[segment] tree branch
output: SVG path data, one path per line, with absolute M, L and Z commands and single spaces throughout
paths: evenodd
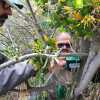
M 42 39 L 44 43 L 44 45 L 45 43 L 46 45 L 45 40 L 43 36 L 44 32 L 45 33 L 41 28 L 37 22 L 37 20 L 35 16 L 35 13 L 34 13 L 29 0 L 26 0 L 27 3 L 32 14 L 32 15 L 34 22 L 33 22 L 35 26 L 36 31 L 40 34 L 39 35 Z
M 92 61 L 96 55 L 97 54 L 93 51 L 90 51 L 89 55 L 87 59 L 87 61 L 84 67 L 82 75 L 81 80 L 84 78 L 85 74 L 87 71 L 89 67 L 89 65 Z
M 87 71 L 83 79 L 84 80 L 81 80 L 78 86 L 75 90 L 75 95 L 76 97 L 82 93 L 82 92 L 87 86 L 89 82 L 89 80 L 90 82 L 96 72 L 100 66 L 100 53 L 98 53 L 95 57 L 93 61 L 90 63 Z
M 9 66 L 17 63 L 20 62 L 21 62 L 30 58 L 38 56 L 45 56 L 49 58 L 54 57 L 56 57 L 60 55 L 58 54 L 53 55 L 49 54 L 41 54 L 37 53 L 33 53 L 31 54 L 27 54 L 18 58 L 13 59 L 6 62 L 0 65 L 0 70 L 7 67 L 11 67 Z M 65 55 L 74 55 L 72 54 L 76 55 L 85 56 L 88 54 L 84 53 L 68 53 Z
M 43 56 L 50 57 L 54 57 L 56 55 L 43 54 L 35 53 L 31 53 L 33 54 L 29 54 L 22 56 L 21 57 L 10 60 L 0 65 L 0 70 L 6 67 L 10 67 L 10 65 L 17 64 L 15 63 L 21 62 L 30 58 L 38 56 Z

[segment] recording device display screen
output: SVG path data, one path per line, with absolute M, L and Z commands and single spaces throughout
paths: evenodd
M 65 69 L 69 69 L 67 68 L 72 69 L 79 68 L 80 66 L 80 57 L 77 55 L 68 55 L 65 57 L 66 63 L 64 66 Z

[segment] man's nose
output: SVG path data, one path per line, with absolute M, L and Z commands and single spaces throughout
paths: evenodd
M 66 45 L 63 45 L 63 49 L 66 49 Z
M 10 6 L 6 11 L 6 15 L 12 16 L 10 15 L 12 15 L 12 11 Z

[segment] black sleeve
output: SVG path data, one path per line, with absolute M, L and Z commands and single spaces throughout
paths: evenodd
M 28 64 L 25 62 L 20 62 L 22 63 L 18 63 L 9 67 L 5 68 L 0 70 L 0 95 L 5 94 L 9 91 L 13 89 L 15 87 L 28 79 L 29 77 L 34 76 L 35 76 L 36 72 L 34 70 L 32 65 Z M 1 64 L 8 60 L 8 58 L 2 54 L 0 54 L 0 64 Z
M 29 64 L 27 64 L 23 62 L 17 64 L 10 66 L 12 67 L 8 67 L 4 69 L 0 70 L 0 95 L 4 94 L 11 90 L 16 86 L 28 79 L 29 77 L 34 76 L 35 76 L 35 71 L 33 70 L 33 66 Z
M 4 62 L 8 61 L 8 58 L 4 55 L 1 53 L 0 54 L 0 64 L 4 63 Z

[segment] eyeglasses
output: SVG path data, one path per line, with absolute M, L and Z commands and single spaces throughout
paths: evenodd
M 57 44 L 58 48 L 64 48 L 62 47 L 71 48 L 71 45 L 68 43 L 59 43 Z

